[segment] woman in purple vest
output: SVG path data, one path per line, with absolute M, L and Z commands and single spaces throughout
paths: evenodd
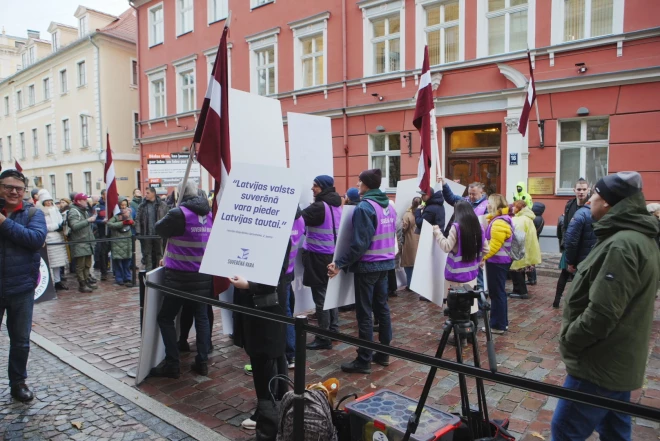
M 487 218 L 489 222 L 486 232 L 486 238 L 489 243 L 489 251 L 484 257 L 489 292 L 491 300 L 491 309 L 490 324 L 492 332 L 496 334 L 503 334 L 508 328 L 508 315 L 507 298 L 505 288 L 507 273 L 512 263 L 509 253 L 511 249 L 513 226 L 509 213 L 509 208 L 506 199 L 500 194 L 494 194 L 489 197 Z

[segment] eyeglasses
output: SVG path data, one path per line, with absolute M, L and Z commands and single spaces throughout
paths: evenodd
M 24 193 L 26 189 L 26 187 L 11 186 L 11 185 L 0 184 L 0 186 L 4 187 L 8 193 L 16 192 L 18 194 Z

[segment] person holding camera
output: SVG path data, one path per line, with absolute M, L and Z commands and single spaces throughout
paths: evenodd
M 70 243 L 71 257 L 75 259 L 76 269 L 76 274 L 79 285 L 79 292 L 84 293 L 89 293 L 98 288 L 95 280 L 91 278 L 90 272 L 92 264 L 92 257 L 94 253 L 94 240 L 93 225 L 97 218 L 96 214 L 89 216 L 89 205 L 88 201 L 89 197 L 84 193 L 78 193 L 74 198 L 73 204 L 70 208 L 67 218 L 67 222 L 71 232 L 69 238 L 70 242 L 83 241 L 90 241 L 85 243 Z
M 64 237 L 62 230 L 63 218 L 58 208 L 54 205 L 53 198 L 47 190 L 43 189 L 38 192 L 38 206 L 44 214 L 48 231 L 46 239 L 46 243 L 64 243 Z M 48 260 L 52 275 L 55 290 L 57 291 L 70 289 L 61 281 L 61 270 L 66 266 L 68 261 L 67 252 L 65 245 L 49 245 L 47 248 Z
M 33 394 L 25 383 L 27 376 L 27 362 L 29 354 L 35 289 L 38 281 L 41 259 L 39 251 L 45 243 L 47 232 L 46 222 L 43 212 L 35 208 L 28 202 L 22 202 L 27 185 L 27 178 L 21 173 L 12 169 L 0 173 L 0 251 L 0 315 L 0 323 L 7 312 L 7 329 L 10 341 L 9 348 L 8 373 L 11 397 L 19 401 L 26 402 L 33 399 Z

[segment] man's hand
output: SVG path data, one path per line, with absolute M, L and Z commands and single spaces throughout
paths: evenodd
M 441 175 L 437 175 L 436 180 L 437 183 L 442 183 L 444 186 L 444 181 L 445 181 L 443 177 Z
M 249 289 L 249 284 L 247 280 L 244 277 L 240 276 L 234 276 L 233 278 L 229 278 L 230 283 L 236 288 L 239 289 Z
M 162 267 L 164 266 L 164 259 L 161 259 L 159 262 L 159 266 Z
M 0 214 L 0 225 L 2 225 L 6 219 L 6 218 L 1 212 Z
M 576 267 L 573 265 L 568 265 L 568 271 L 571 273 L 576 273 Z
M 479 263 L 479 267 L 482 269 L 484 268 L 485 264 L 485 260 L 483 260 Z
M 332 279 L 333 278 L 339 274 L 340 270 L 336 265 L 334 262 L 330 264 L 329 264 L 327 268 L 328 270 L 328 277 Z
M 94 215 L 90 217 L 86 220 L 90 223 L 94 223 L 96 221 L 97 217 L 97 215 Z

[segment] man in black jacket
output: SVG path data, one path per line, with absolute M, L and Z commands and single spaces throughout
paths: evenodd
M 419 209 L 415 212 L 417 230 L 421 231 L 424 219 L 432 225 L 430 226 L 439 226 L 442 231 L 445 226 L 445 214 L 444 199 L 442 189 L 429 196 L 425 193 L 420 191 L 419 193 L 422 194 L 422 199 L 425 205 L 421 210 Z

